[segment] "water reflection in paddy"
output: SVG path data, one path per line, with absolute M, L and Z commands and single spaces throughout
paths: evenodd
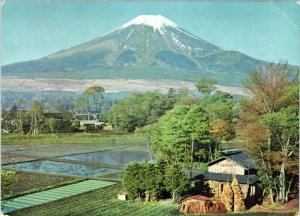
M 87 162 L 98 163 L 109 164 L 114 165 L 125 166 L 134 161 L 141 162 L 145 161 L 146 160 L 150 161 L 151 160 L 151 156 L 149 152 L 145 151 L 123 150 L 111 150 L 109 151 L 105 151 L 88 153 L 72 155 L 62 157 L 60 158 L 71 160 L 83 161 Z
M 94 167 L 96 166 L 83 165 L 67 163 L 57 162 L 45 160 L 39 160 L 41 161 L 37 161 L 29 162 L 19 163 L 3 166 L 1 167 L 4 168 L 13 169 L 15 170 L 26 171 L 41 172 L 53 174 L 57 174 L 75 176 L 81 177 L 83 176 L 87 177 L 88 176 L 95 176 L 104 175 L 110 173 L 114 173 L 121 172 L 121 170 L 116 169 L 104 168 Z

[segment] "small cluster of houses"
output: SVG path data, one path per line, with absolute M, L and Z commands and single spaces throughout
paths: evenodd
M 61 128 L 66 128 L 71 125 L 74 119 L 80 121 L 79 125 L 80 125 L 78 129 L 82 131 L 99 131 L 104 129 L 107 130 L 112 130 L 112 127 L 108 125 L 104 122 L 99 121 L 99 119 L 97 119 L 97 115 L 88 113 L 84 114 L 81 114 L 75 113 L 73 117 L 72 116 L 73 120 L 67 119 L 65 119 L 63 113 L 57 112 L 43 112 L 43 118 L 39 120 L 41 125 L 46 125 L 47 123 L 46 119 L 52 118 L 59 122 Z M 7 120 L 2 117 L 1 118 L 1 126 L 2 124 L 1 132 L 4 133 L 9 133 L 14 132 L 14 129 L 18 123 L 19 119 L 13 120 L 8 120 L 9 124 L 4 124 L 5 120 Z M 30 120 L 29 118 L 27 119 L 23 119 L 23 130 L 25 133 L 29 132 L 30 128 Z M 26 113 L 26 111 L 23 112 Z

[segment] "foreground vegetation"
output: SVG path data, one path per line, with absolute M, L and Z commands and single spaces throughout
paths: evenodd
M 176 210 L 180 207 L 177 205 L 161 203 L 156 202 L 150 203 L 119 201 L 117 198 L 117 192 L 121 189 L 121 185 L 114 185 L 101 189 L 75 196 L 65 199 L 58 200 L 53 202 L 38 206 L 13 212 L 11 215 L 32 215 L 30 216 L 41 215 L 45 216 L 48 215 L 54 216 L 73 215 L 73 216 L 78 215 L 82 216 L 85 215 L 115 215 L 113 216 L 122 215 L 136 215 L 140 216 L 147 215 L 168 215 Z
M 128 215 L 133 216 L 158 216 L 179 215 L 179 204 L 173 204 L 169 201 L 159 202 L 143 202 L 123 201 L 117 200 L 117 194 L 123 186 L 119 185 L 113 185 L 71 197 L 32 207 L 12 212 L 10 215 L 15 216 L 41 216 L 39 215 L 48 216 L 62 216 L 66 215 L 79 216 L 95 216 L 100 215 L 105 216 L 109 215 L 118 216 Z M 288 213 L 284 212 L 263 212 L 259 213 L 255 212 L 249 212 L 245 213 L 240 213 L 218 214 L 218 216 L 239 215 L 248 216 L 291 216 L 296 214 L 292 212 Z

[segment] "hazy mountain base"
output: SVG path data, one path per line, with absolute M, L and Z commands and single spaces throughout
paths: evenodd
M 146 67 L 142 65 L 135 65 L 133 66 L 117 67 L 113 67 L 105 68 L 101 67 L 90 69 L 85 69 L 82 71 L 72 71 L 64 70 L 66 71 L 36 72 L 32 71 L 29 73 L 18 71 L 10 71 L 2 74 L 2 78 L 26 78 L 31 79 L 38 78 L 61 79 L 128 79 L 143 79 L 158 80 L 165 79 L 170 80 L 187 81 L 195 83 L 198 79 L 203 78 L 213 78 L 217 80 L 219 84 L 227 86 L 234 86 L 241 87 L 241 80 L 245 78 L 243 74 L 236 72 L 224 72 L 202 71 L 197 71 L 180 69 L 176 69 L 169 67 L 162 67 L 158 65 L 149 65 Z
M 2 94 L 1 101 L 1 111 L 7 110 L 11 110 L 12 106 L 17 105 L 22 109 L 29 109 L 33 101 L 40 101 L 43 105 L 44 110 L 48 112 L 66 111 L 74 108 L 76 103 L 77 99 L 82 96 L 82 93 L 78 91 L 51 90 L 26 89 L 24 88 L 18 89 L 14 88 L 16 89 L 4 90 L 2 88 L 1 96 Z M 113 104 L 117 101 L 127 96 L 133 92 L 122 91 L 124 92 L 106 92 L 104 95 L 105 101 L 103 107 L 103 112 L 107 111 L 110 107 Z M 22 106 L 18 105 L 18 100 L 22 98 L 26 102 Z M 27 82 L 23 80 L 25 84 Z
M 196 90 L 194 82 L 183 81 L 173 80 L 155 80 L 133 79 L 83 79 L 79 80 L 71 79 L 44 79 L 40 78 L 36 79 L 5 78 L 2 78 L 2 90 L 15 90 L 23 91 L 29 90 L 52 91 L 69 91 L 78 92 L 82 91 L 88 87 L 96 85 L 102 86 L 107 92 L 135 92 L 155 91 L 156 90 L 165 93 L 171 88 L 178 89 L 182 88 L 186 88 L 192 91 Z M 217 90 L 229 93 L 235 95 L 247 96 L 248 94 L 240 87 L 217 85 Z

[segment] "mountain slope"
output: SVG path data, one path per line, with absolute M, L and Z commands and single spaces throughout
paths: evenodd
M 2 69 L 2 73 L 4 77 L 10 76 L 27 77 L 45 77 L 58 78 L 62 77 L 75 78 L 118 78 L 133 79 L 137 78 L 152 79 L 171 79 L 192 80 L 207 76 L 212 76 L 218 79 L 220 83 L 226 82 L 229 73 L 234 73 L 236 80 L 231 80 L 231 82 L 237 82 L 243 76 L 246 71 L 256 69 L 261 66 L 266 64 L 265 62 L 255 59 L 238 52 L 224 50 L 186 31 L 171 21 L 159 15 L 141 15 L 118 28 L 100 37 L 93 40 L 68 49 L 62 50 L 37 60 L 6 65 Z

